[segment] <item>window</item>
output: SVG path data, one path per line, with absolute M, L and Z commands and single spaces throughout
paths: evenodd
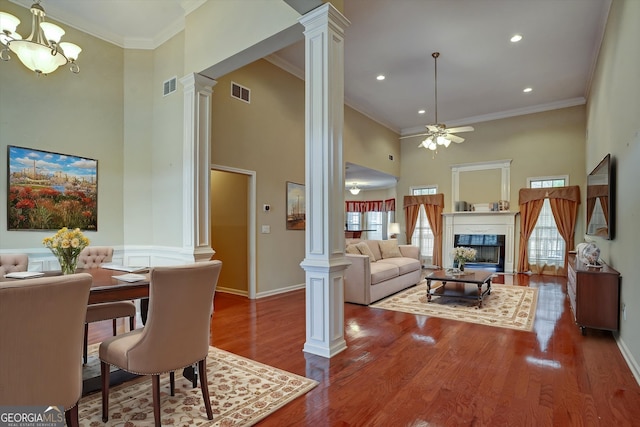
M 420 258 L 430 264 L 432 263 L 432 258 L 434 243 L 434 236 L 430 226 L 423 206 L 420 206 L 420 210 L 415 229 L 411 238 L 411 244 L 420 248 Z M 424 187 L 412 187 L 410 190 L 412 195 L 429 195 L 437 193 L 437 186 L 426 186 Z
M 536 273 L 541 273 L 556 274 L 559 269 L 563 268 L 564 264 L 565 242 L 558 230 L 554 219 L 549 200 L 545 199 L 542 209 L 528 243 L 529 261 L 532 271 Z M 568 176 L 560 176 L 558 177 L 549 177 L 529 178 L 528 183 L 530 188 L 546 188 L 568 186 Z

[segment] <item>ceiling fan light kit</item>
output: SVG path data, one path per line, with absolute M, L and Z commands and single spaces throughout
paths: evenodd
M 427 132 L 423 134 L 415 135 L 413 136 L 427 136 L 417 147 L 429 149 L 434 152 L 433 155 L 434 158 L 439 146 L 449 147 L 451 142 L 462 143 L 465 139 L 453 134 L 456 133 L 473 131 L 474 127 L 468 126 L 448 129 L 444 123 L 438 123 L 438 108 L 437 104 L 438 100 L 437 89 L 437 60 L 440 55 L 440 52 L 435 52 L 431 54 L 434 59 L 434 72 L 435 114 L 435 123 L 426 126 Z

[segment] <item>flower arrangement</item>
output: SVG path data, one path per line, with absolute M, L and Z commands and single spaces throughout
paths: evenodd
M 83 233 L 77 228 L 70 231 L 67 227 L 63 227 L 53 237 L 47 237 L 43 239 L 43 245 L 51 250 L 58 260 L 60 264 L 63 274 L 71 274 L 75 273 L 78 255 L 85 247 L 89 245 L 89 239 L 85 237 Z
M 463 247 L 461 246 L 453 248 L 452 252 L 451 252 L 454 259 L 457 263 L 460 270 L 464 270 L 464 266 L 467 261 L 474 261 L 477 253 L 476 249 L 468 247 Z

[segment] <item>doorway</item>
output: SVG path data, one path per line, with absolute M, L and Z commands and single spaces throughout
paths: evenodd
M 211 195 L 210 199 L 211 217 L 211 239 L 212 247 L 215 252 L 213 259 L 220 259 L 224 264 L 218 283 L 218 289 L 224 292 L 247 296 L 251 299 L 255 299 L 255 232 L 253 224 L 255 224 L 255 198 L 251 195 L 255 193 L 255 172 L 215 166 L 211 169 Z

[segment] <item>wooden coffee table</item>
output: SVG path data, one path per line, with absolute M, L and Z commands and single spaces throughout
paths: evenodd
M 491 278 L 494 273 L 487 270 L 475 270 L 467 269 L 461 274 L 453 274 L 451 270 L 440 269 L 433 272 L 426 277 L 427 285 L 427 301 L 431 301 L 432 296 L 447 297 L 453 297 L 475 299 L 478 301 L 478 307 L 482 308 L 483 296 L 490 295 L 491 289 Z M 432 280 L 441 281 L 443 285 L 431 291 L 431 284 Z M 483 291 L 483 285 L 487 286 Z M 452 283 L 447 286 L 450 281 Z

